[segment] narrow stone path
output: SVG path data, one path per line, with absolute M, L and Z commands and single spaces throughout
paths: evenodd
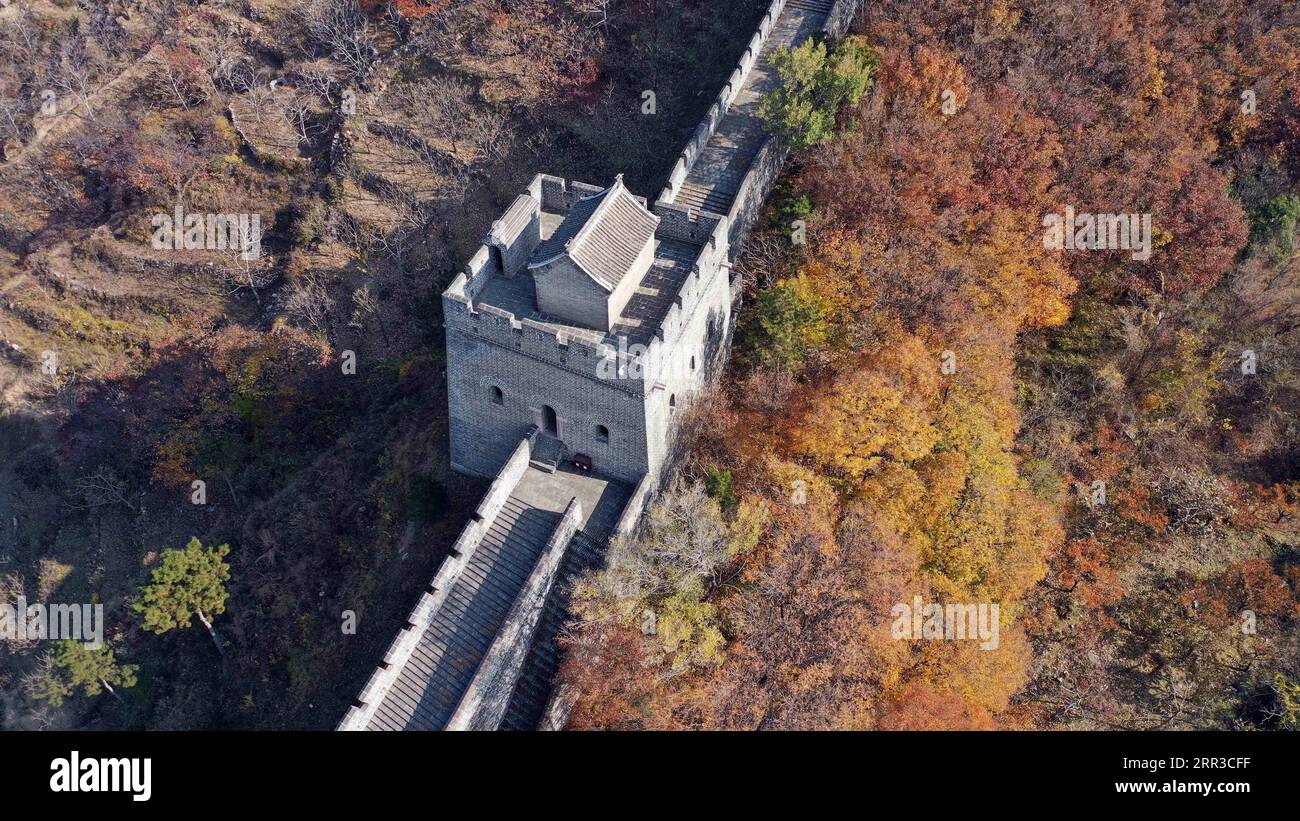
M 632 489 L 616 481 L 563 468 L 549 470 L 532 463 L 509 496 L 466 565 L 453 579 L 446 598 L 426 626 L 408 659 L 378 703 L 365 728 L 371 730 L 442 730 L 457 708 L 479 666 L 533 570 L 570 499 L 577 497 L 586 512 L 582 526 L 571 542 L 557 581 L 566 591 L 575 576 L 596 563 Z M 532 714 L 540 715 L 558 664 L 552 640 L 562 625 L 564 601 L 547 601 L 539 631 L 547 634 L 543 646 L 534 641 L 523 679 L 531 685 L 516 693 L 510 707 L 515 723 Z
M 832 0 L 788 0 L 776 22 L 744 84 L 672 200 L 676 204 L 722 215 L 728 214 L 743 180 L 768 135 L 758 110 L 764 96 L 776 86 L 778 78 L 770 62 L 771 55 L 779 48 L 796 46 L 822 28 L 832 5 Z
M 509 498 L 456 581 L 368 725 L 371 730 L 441 730 L 451 716 L 558 521 L 560 514 L 531 507 L 513 496 Z

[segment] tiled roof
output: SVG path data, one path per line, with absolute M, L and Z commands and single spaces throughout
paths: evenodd
M 500 219 L 493 223 L 491 237 L 508 237 L 515 236 L 526 227 L 538 209 L 537 201 L 529 195 L 524 194 L 517 197 Z
M 601 192 L 578 200 L 552 235 L 540 244 L 534 252 L 529 267 L 536 267 L 567 253 L 569 258 L 606 290 L 612 291 L 632 269 L 641 251 L 653 237 L 660 219 L 646 210 L 626 188 L 619 174 L 613 185 Z

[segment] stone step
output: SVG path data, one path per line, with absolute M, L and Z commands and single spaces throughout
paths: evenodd
M 534 509 L 511 496 L 505 502 L 467 564 L 457 577 L 414 654 L 425 668 L 436 671 L 424 692 L 395 694 L 411 704 L 413 716 L 434 726 L 444 724 L 454 710 L 535 564 L 554 525 L 551 515 L 538 518 L 535 524 L 527 519 L 538 514 Z
M 689 180 L 683 184 L 681 191 L 689 196 L 700 198 L 711 198 L 723 200 L 732 200 L 738 192 L 739 186 L 719 185 L 691 182 Z
M 607 546 L 606 541 L 581 530 L 574 534 L 551 592 L 547 599 L 523 668 L 512 695 L 501 729 L 526 731 L 536 729 L 551 693 L 554 679 L 562 662 L 562 654 L 558 644 L 558 638 L 570 616 L 569 603 L 574 583 L 586 572 L 599 566 L 603 561 Z
M 548 473 L 554 473 L 560 463 L 562 463 L 566 455 L 567 449 L 563 442 L 544 434 L 539 434 L 535 443 L 530 459 L 530 464 Z
M 805 11 L 818 12 L 824 14 L 829 13 L 833 5 L 833 0 L 787 0 L 786 9 L 797 9 Z
M 702 187 L 688 183 L 683 185 L 675 199 L 675 203 L 713 213 L 724 215 L 728 213 L 735 198 L 734 193 L 709 190 Z

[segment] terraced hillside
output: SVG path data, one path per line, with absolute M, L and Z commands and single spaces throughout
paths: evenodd
M 139 665 L 139 684 L 116 699 L 69 698 L 59 708 L 33 695 L 52 674 L 42 646 L 0 645 L 1 725 L 75 727 L 329 727 L 366 676 L 414 595 L 448 547 L 483 488 L 447 472 L 441 334 L 435 297 L 495 216 L 542 160 L 557 173 L 605 181 L 621 170 L 639 190 L 653 190 L 742 44 L 730 40 L 763 12 L 757 1 L 616 3 L 608 20 L 595 20 L 576 2 L 253 0 L 178 2 L 170 12 L 144 2 L 55 3 L 40 0 L 0 8 L 0 213 L 0 522 L 0 598 L 106 603 L 109 641 L 119 659 Z M 232 547 L 229 606 L 217 620 L 225 660 L 192 628 L 156 636 L 142 630 L 130 604 L 162 552 L 191 538 Z M 228 248 L 158 248 L 158 216 L 258 215 L 261 255 L 249 260 Z M 642 114 L 642 91 L 657 94 L 657 113 Z

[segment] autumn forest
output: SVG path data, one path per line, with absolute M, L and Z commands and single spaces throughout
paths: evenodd
M 634 539 L 622 539 L 574 587 L 556 683 L 572 730 L 1298 730 L 1300 714 L 1300 6 L 1286 0 L 868 0 L 841 40 L 815 39 L 772 60 L 781 80 L 761 110 L 789 157 L 735 264 L 736 328 L 726 373 L 679 420 L 684 453 Z M 51 599 L 104 605 L 104 649 L 0 637 L 0 729 L 334 729 L 490 484 L 453 472 L 448 459 L 446 349 L 439 295 L 535 171 L 605 183 L 624 172 L 629 189 L 653 197 L 767 4 L 745 0 L 166 0 L 18 0 L 0 12 L 0 604 Z M 151 248 L 152 214 L 260 212 L 262 256 Z M 980 633 L 960 641 L 925 617 L 930 604 L 968 609 Z M 1049 241 L 1063 216 L 1088 215 L 1089 230 Z M 338 613 L 352 613 L 361 629 L 339 636 Z M 644 88 L 655 89 L 660 114 L 641 112 Z
M 1294 246 L 1300 175 L 1300 16 L 1286 3 L 959 3 L 870 2 L 852 33 L 874 55 L 871 90 L 840 107 L 833 129 L 797 154 L 741 264 L 747 299 L 732 372 L 697 429 L 691 471 L 723 508 L 713 561 L 684 568 L 663 544 L 678 537 L 690 499 L 674 499 L 646 540 L 656 561 L 619 557 L 585 591 L 585 619 L 573 633 L 566 675 L 580 694 L 571 722 L 582 728 L 1133 729 L 1292 728 L 1300 717 L 1297 388 L 1300 269 Z M 897 639 L 893 606 L 919 600 L 998 603 L 1001 645 L 992 653 L 971 642 Z M 1152 254 L 1045 249 L 1043 217 L 1065 210 L 1152 214 Z M 647 604 L 671 615 L 659 642 L 644 642 L 636 618 Z M 806 224 L 806 243 L 790 242 L 792 219 Z

